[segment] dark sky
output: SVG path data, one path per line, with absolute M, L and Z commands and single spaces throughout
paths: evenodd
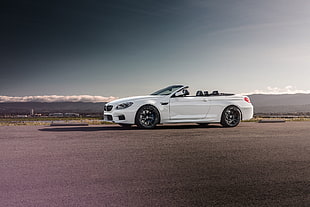
M 53 85 L 57 85 L 58 80 L 62 85 L 65 79 L 70 82 L 75 80 L 79 81 L 88 76 L 94 66 L 87 65 L 91 59 L 99 58 L 101 62 L 114 60 L 118 57 L 127 56 L 144 47 L 156 49 L 157 45 L 166 34 L 167 30 L 173 29 L 174 25 L 181 24 L 183 16 L 178 16 L 179 8 L 172 0 L 168 4 L 163 1 L 134 1 L 130 0 L 94 1 L 60 1 L 56 0 L 48 1 L 39 0 L 35 1 L 21 0 L 23 1 L 8 1 L 1 6 L 1 75 L 1 93 L 7 91 L 16 93 L 8 88 L 13 80 L 17 86 L 24 84 L 31 84 L 30 78 L 34 78 L 34 81 Z M 126 73 L 126 68 L 114 67 L 112 70 Z M 54 79 L 54 83 L 43 79 Z M 84 64 L 84 68 L 80 68 L 80 64 Z M 25 90 L 29 95 L 32 91 Z M 110 73 L 107 69 L 106 74 Z
M 132 1 L 128 0 L 96 1 L 39 1 L 10 1 L 2 6 L 1 17 L 2 21 L 1 26 L 3 29 L 1 38 L 2 42 L 11 53 L 16 59 L 16 55 L 24 56 L 29 53 L 44 55 L 60 55 L 74 52 L 89 53 L 83 49 L 87 48 L 95 50 L 98 46 L 103 46 L 109 50 L 124 44 L 124 49 L 131 44 L 140 44 L 146 40 L 156 36 L 172 25 L 181 21 L 178 16 L 170 19 L 170 22 L 165 21 L 167 15 L 171 15 L 173 8 L 167 8 L 167 3 L 163 4 L 158 1 Z M 173 5 L 173 0 L 168 3 Z M 171 11 L 166 10 L 171 9 Z
M 306 1 L 300 0 L 292 2 L 286 0 L 262 1 L 242 0 L 230 1 L 226 0 L 212 1 L 193 0 L 167 1 L 149 0 L 73 1 L 23 0 L 15 1 L 1 1 L 0 66 L 0 95 L 14 96 L 37 95 L 76 95 L 83 94 L 109 96 L 121 96 L 143 94 L 171 84 L 179 83 L 192 84 L 196 87 L 218 87 L 222 89 L 230 89 L 233 84 L 237 82 L 232 90 L 239 92 L 247 92 L 239 82 L 240 73 L 246 84 L 255 83 L 247 89 L 251 91 L 269 87 L 284 87 L 292 85 L 301 89 L 307 89 L 305 80 L 291 71 L 297 62 L 299 72 L 305 72 L 309 65 L 306 60 L 309 56 L 309 17 L 310 4 Z M 292 75 L 297 81 L 287 81 Z M 270 76 L 261 76 L 266 72 L 270 72 Z M 232 77 L 226 77 L 226 72 Z M 283 74 L 279 75 L 280 68 Z

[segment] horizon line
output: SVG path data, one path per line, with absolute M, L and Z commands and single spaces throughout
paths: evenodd
M 63 95 L 45 95 L 41 96 L 0 96 L 0 103 L 4 103 L 31 102 L 50 103 L 57 102 L 77 102 L 94 103 L 98 103 L 109 102 L 118 99 L 119 97 L 112 96 L 106 97 L 102 96 L 84 95 L 71 95 L 67 96 Z M 294 93 L 292 92 L 270 92 L 254 91 L 256 92 L 248 93 L 240 93 L 240 95 L 248 95 L 246 96 L 255 95 L 296 95 L 300 94 L 309 95 L 310 93 L 310 92 L 302 91 Z

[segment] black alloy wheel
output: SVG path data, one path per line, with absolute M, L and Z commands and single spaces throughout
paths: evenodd
M 156 126 L 159 122 L 159 113 L 157 109 L 154 106 L 148 105 L 141 107 L 138 111 L 136 115 L 135 121 L 138 127 L 140 128 L 151 129 L 156 127 Z
M 235 106 L 227 106 L 229 107 L 225 108 L 222 114 L 221 121 L 221 125 L 224 127 L 235 127 L 240 123 L 241 119 L 241 112 L 239 108 Z

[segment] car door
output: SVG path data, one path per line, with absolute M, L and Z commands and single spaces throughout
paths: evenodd
M 169 112 L 170 120 L 189 120 L 202 119 L 206 118 L 206 116 L 210 108 L 210 105 L 208 101 L 208 98 L 203 96 L 189 96 L 187 97 L 172 97 L 170 98 L 169 107 Z

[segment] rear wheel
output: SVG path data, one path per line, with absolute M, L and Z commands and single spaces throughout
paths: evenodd
M 136 115 L 135 121 L 138 127 L 148 129 L 155 128 L 156 126 L 159 122 L 159 118 L 160 116 L 158 111 L 155 107 L 150 105 L 145 105 L 147 106 L 142 106 L 138 111 Z
M 241 112 L 239 108 L 235 106 L 227 106 L 229 107 L 225 108 L 222 114 L 221 118 L 221 122 L 220 122 L 223 127 L 234 127 L 238 125 L 240 123 L 241 119 Z

